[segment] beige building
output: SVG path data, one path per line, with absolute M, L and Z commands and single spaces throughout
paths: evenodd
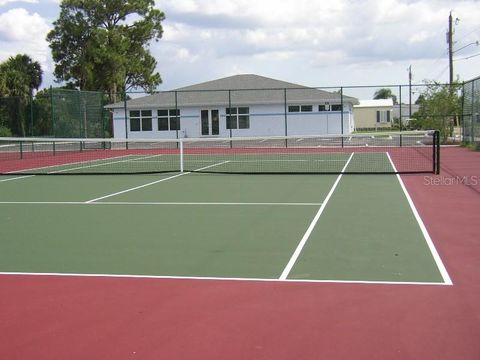
M 355 130 L 368 129 L 389 128 L 392 126 L 393 118 L 392 114 L 393 108 L 393 100 L 391 99 L 365 100 L 360 100 L 359 104 L 354 106 L 353 114 L 354 112 Z

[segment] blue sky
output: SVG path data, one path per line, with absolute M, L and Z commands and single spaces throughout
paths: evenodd
M 157 60 L 163 83 L 159 88 L 165 90 L 240 73 L 253 73 L 309 86 L 339 86 L 408 83 L 407 69 L 411 64 L 415 83 L 420 83 L 425 79 L 447 82 L 448 78 L 448 66 L 446 36 L 448 13 L 453 10 L 454 18 L 461 19 L 455 26 L 455 50 L 480 40 L 480 5 L 479 1 L 409 0 L 339 0 L 333 1 L 289 0 L 157 0 L 157 7 L 166 13 L 163 39 L 151 45 L 151 51 Z M 0 62 L 17 53 L 26 53 L 41 63 L 45 73 L 43 86 L 54 85 L 52 71 L 54 66 L 45 37 L 59 13 L 59 0 L 0 0 Z M 454 71 L 463 81 L 480 75 L 480 50 L 480 46 L 471 45 L 455 53 Z

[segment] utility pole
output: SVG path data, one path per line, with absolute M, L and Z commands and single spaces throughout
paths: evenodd
M 453 37 L 454 32 L 453 23 L 452 12 L 450 11 L 448 22 L 449 22 L 447 36 L 448 51 L 449 57 L 449 81 L 450 87 L 452 86 L 454 77 L 453 74 L 453 52 L 454 54 L 453 47 L 454 46 Z M 457 18 L 456 21 L 458 20 Z

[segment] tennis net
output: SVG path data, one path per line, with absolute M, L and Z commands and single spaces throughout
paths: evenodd
M 384 174 L 407 173 L 439 173 L 439 141 L 438 132 L 404 132 L 342 135 L 233 138 L 199 138 L 167 139 L 55 139 L 33 138 L 0 138 L 0 175 L 22 174 L 141 174 L 175 172 L 232 173 L 253 174 Z

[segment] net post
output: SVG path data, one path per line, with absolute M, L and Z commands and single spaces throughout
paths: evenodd
M 23 141 L 20 141 L 20 159 L 23 159 Z
M 180 173 L 183 173 L 184 171 L 184 152 L 183 143 L 183 139 L 179 139 L 179 143 L 180 159 Z
M 55 157 L 56 153 L 56 144 L 54 140 L 52 146 L 53 150 L 53 154 Z
M 435 130 L 433 136 L 433 173 L 438 175 L 440 172 L 440 134 L 438 130 Z

